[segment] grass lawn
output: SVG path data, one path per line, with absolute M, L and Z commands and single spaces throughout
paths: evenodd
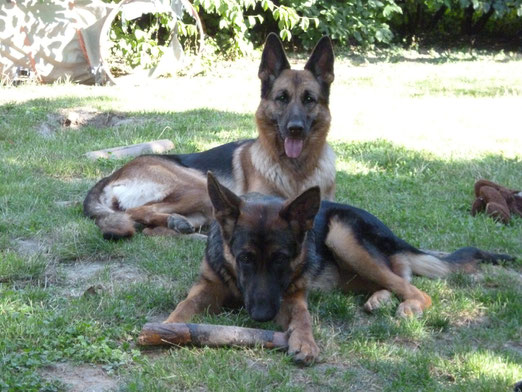
M 522 218 L 514 218 L 507 227 L 483 216 L 470 217 L 474 181 L 483 177 L 513 188 L 522 189 L 522 59 L 503 55 L 466 56 L 456 58 L 435 56 L 406 58 L 396 62 L 338 59 L 331 100 L 333 121 L 329 140 L 337 154 L 337 199 L 369 210 L 389 225 L 397 234 L 420 248 L 449 251 L 466 244 L 518 256 L 517 263 L 501 266 L 484 266 L 477 275 L 455 274 L 444 280 L 414 279 L 414 284 L 432 296 L 434 305 L 420 319 L 398 320 L 394 315 L 396 303 L 370 316 L 362 311 L 365 296 L 311 293 L 310 302 L 316 338 L 321 349 L 320 362 L 311 367 L 297 367 L 286 354 L 263 349 L 187 348 L 140 350 L 134 342 L 144 322 L 163 320 L 184 296 L 196 277 L 205 243 L 183 239 L 136 236 L 131 241 L 105 242 L 94 223 L 83 216 L 81 203 L 91 185 L 121 165 L 123 161 L 89 161 L 83 154 L 88 151 L 164 138 L 172 139 L 178 152 L 200 151 L 228 141 L 256 136 L 253 115 L 260 95 L 256 60 L 219 64 L 209 75 L 151 82 L 147 87 L 91 87 L 71 85 L 0 87 L 0 391 L 124 390 L 129 391 L 199 390 L 356 391 L 505 391 L 522 378 Z M 195 321 L 266 328 L 276 327 L 250 321 L 243 310 L 219 315 L 204 315 Z M 77 108 L 90 108 L 95 118 L 88 125 L 61 127 L 60 113 Z M 114 117 L 120 126 L 109 126 Z M 114 111 L 124 117 L 109 116 Z

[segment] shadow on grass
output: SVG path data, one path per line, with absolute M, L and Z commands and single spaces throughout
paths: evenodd
M 253 116 L 249 115 L 206 109 L 202 109 L 178 112 L 121 112 L 110 110 L 95 109 L 112 99 L 107 96 L 97 96 L 90 98 L 35 99 L 19 104 L 7 104 L 0 106 L 0 116 L 3 121 L 0 125 L 0 160 L 3 165 L 20 166 L 20 168 L 30 168 L 35 174 L 40 173 L 57 178 L 84 178 L 97 179 L 108 174 L 130 159 L 90 161 L 84 157 L 85 153 L 95 150 L 134 144 L 160 139 L 170 139 L 176 147 L 170 153 L 186 153 L 200 151 L 225 142 L 253 137 L 255 130 Z M 88 112 L 84 119 L 74 126 L 63 126 L 64 117 L 63 113 L 78 108 L 85 109 L 94 108 L 95 112 Z M 99 126 L 104 123 L 111 126 Z
M 499 63 L 506 63 L 512 61 L 519 61 L 522 54 L 522 51 L 519 46 L 513 46 L 505 50 L 497 50 L 491 47 L 480 48 L 465 44 L 459 47 L 433 47 L 433 46 L 410 50 L 406 48 L 397 47 L 392 49 L 377 49 L 368 53 L 358 53 L 343 51 L 341 47 L 336 55 L 341 58 L 346 59 L 352 62 L 356 65 L 366 64 L 389 63 L 399 63 L 401 62 L 423 64 L 443 64 L 448 63 L 471 62 L 484 58 Z
M 514 189 L 521 189 L 520 176 L 522 169 L 522 158 L 506 158 L 499 154 L 489 154 L 482 157 L 465 160 L 442 159 L 428 152 L 411 150 L 384 140 L 348 143 L 337 142 L 333 143 L 338 159 L 336 199 L 366 209 L 380 218 L 401 236 L 411 241 L 417 246 L 431 248 L 422 244 L 423 238 L 429 238 L 435 235 L 443 237 L 450 247 L 459 246 L 457 239 L 479 246 L 482 237 L 485 243 L 501 249 L 505 247 L 516 254 L 520 254 L 522 250 L 516 236 L 522 237 L 520 218 L 514 217 L 509 225 L 505 226 L 497 224 L 492 220 L 481 215 L 473 219 L 469 214 L 474 197 L 474 182 L 482 177 Z M 496 232 L 499 237 L 492 236 Z M 509 237 L 509 241 L 502 240 Z
M 208 109 L 201 109 L 177 112 L 174 107 L 172 112 L 128 112 L 98 109 L 108 103 L 113 99 L 107 96 L 95 96 L 88 98 L 35 99 L 19 104 L 5 104 L 0 107 L 0 116 L 4 122 L 0 126 L 0 143 L 4 143 L 7 149 L 15 149 L 22 144 L 46 144 L 59 148 L 62 152 L 68 150 L 77 153 L 81 146 L 85 152 L 89 150 L 142 142 L 160 138 L 169 138 L 176 144 L 176 153 L 192 152 L 200 150 L 202 145 L 211 144 L 252 137 L 255 131 L 253 114 L 249 115 Z M 72 111 L 71 119 L 66 115 Z
M 105 160 L 91 161 L 83 156 L 88 151 L 137 143 L 164 138 L 172 140 L 176 148 L 169 153 L 183 153 L 200 151 L 225 142 L 255 136 L 254 116 L 210 109 L 149 113 L 132 112 L 116 113 L 125 121 L 118 126 L 102 127 L 87 125 L 75 129 L 59 127 L 51 137 L 45 137 L 37 132 L 37 126 L 62 110 L 81 107 L 99 107 L 112 99 L 106 95 L 86 98 L 34 99 L 18 105 L 6 104 L 0 107 L 0 115 L 4 121 L 0 141 L 3 146 L 0 161 L 4 169 L 6 195 L 18 200 L 9 215 L 14 214 L 28 204 L 35 209 L 47 201 L 46 210 L 50 209 L 50 201 L 67 200 L 81 201 L 92 184 L 121 166 L 126 160 Z M 472 219 L 468 214 L 473 198 L 473 183 L 480 178 L 485 178 L 515 189 L 522 186 L 519 175 L 522 171 L 521 158 L 508 159 L 497 153 L 470 160 L 445 160 L 427 152 L 408 149 L 385 140 L 376 141 L 347 143 L 335 141 L 332 145 L 337 154 L 337 200 L 365 208 L 380 218 L 402 237 L 419 247 L 452 249 L 466 244 L 479 246 L 483 243 L 501 251 L 520 252 L 516 235 L 522 236 L 520 226 L 515 223 L 502 228 L 490 220 L 481 217 Z M 35 229 L 47 227 L 41 211 Z M 98 117 L 102 118 L 113 111 L 99 109 Z M 34 201 L 33 194 L 41 195 Z
M 0 155 L 0 160 L 3 170 L 2 198 L 0 198 L 0 213 L 4 217 L 0 228 L 25 236 L 41 233 L 55 232 L 57 227 L 77 222 L 80 226 L 73 240 L 65 234 L 61 240 L 76 244 L 84 234 L 86 245 L 72 247 L 67 253 L 67 260 L 82 259 L 102 249 L 106 252 L 122 252 L 115 248 L 103 247 L 92 237 L 100 234 L 94 229 L 86 231 L 79 204 L 57 210 L 55 202 L 81 203 L 90 186 L 96 181 L 121 166 L 124 161 L 112 160 L 91 161 L 84 157 L 85 152 L 97 149 L 142 142 L 159 138 L 169 138 L 175 142 L 175 152 L 193 152 L 232 140 L 252 136 L 255 130 L 253 116 L 207 109 L 180 112 L 150 113 L 127 112 L 117 114 L 133 121 L 117 126 L 99 128 L 89 125 L 75 129 L 58 129 L 50 139 L 40 135 L 34 130 L 38 123 L 48 121 L 48 114 L 56 114 L 62 109 L 90 106 L 94 107 L 111 98 L 99 96 L 90 98 L 36 99 L 17 105 L 7 104 L 0 107 L 0 115 L 4 120 L 0 141 L 5 147 Z M 520 240 L 522 233 L 520 218 L 515 218 L 509 226 L 501 226 L 482 216 L 471 218 L 469 212 L 473 197 L 473 184 L 479 178 L 486 178 L 512 188 L 520 187 L 521 159 L 508 159 L 497 153 L 470 160 L 444 160 L 430 153 L 408 149 L 385 140 L 332 144 L 338 156 L 337 187 L 337 200 L 366 209 L 381 219 L 400 236 L 420 248 L 447 250 L 469 245 L 520 255 Z M 107 111 L 100 111 L 99 116 L 106 116 Z

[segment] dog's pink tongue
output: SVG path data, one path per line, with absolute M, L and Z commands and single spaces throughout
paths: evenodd
M 303 146 L 303 140 L 298 138 L 294 138 L 288 137 L 284 139 L 284 146 L 286 155 L 291 158 L 297 158 L 301 154 Z

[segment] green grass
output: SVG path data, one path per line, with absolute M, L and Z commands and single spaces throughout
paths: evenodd
M 2 87 L 0 94 L 0 367 L 0 391 L 63 391 L 73 375 L 54 377 L 50 365 L 63 362 L 78 370 L 87 363 L 100 369 L 124 391 L 202 390 L 223 391 L 233 390 L 430 391 L 503 391 L 522 378 L 522 285 L 522 219 L 515 217 L 507 227 L 482 216 L 469 216 L 475 180 L 484 177 L 513 188 L 522 188 L 522 142 L 519 115 L 522 89 L 521 60 L 483 56 L 479 58 L 447 61 L 358 62 L 357 67 L 345 59 L 338 60 L 331 100 L 333 122 L 329 140 L 337 154 L 337 199 L 369 210 L 389 225 L 396 233 L 418 247 L 448 251 L 467 244 L 519 256 L 512 265 L 484 266 L 478 275 L 455 274 L 444 280 L 414 279 L 415 285 L 432 295 L 433 305 L 420 319 L 398 320 L 394 315 L 398 299 L 371 316 L 362 311 L 365 295 L 314 292 L 309 296 L 315 336 L 322 351 L 319 363 L 309 368 L 297 367 L 285 353 L 261 349 L 187 348 L 140 350 L 134 342 L 144 322 L 163 319 L 185 295 L 197 276 L 204 243 L 181 239 L 138 236 L 127 242 L 105 242 L 93 222 L 83 217 L 81 203 L 94 182 L 122 165 L 123 161 L 90 161 L 83 155 L 87 151 L 163 138 L 171 139 L 179 152 L 199 151 L 234 139 L 255 137 L 253 116 L 259 97 L 256 62 L 227 63 L 209 76 L 151 83 L 148 87 L 90 87 L 69 85 Z M 87 106 L 103 112 L 117 111 L 132 121 L 118 127 L 64 129 L 52 123 L 61 110 Z M 272 328 L 276 325 L 255 323 L 241 310 L 197 317 L 199 322 Z

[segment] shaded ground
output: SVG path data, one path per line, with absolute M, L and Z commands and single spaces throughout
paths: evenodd
M 122 113 L 101 111 L 91 107 L 74 107 L 60 110 L 56 113 L 49 114 L 46 120 L 37 125 L 37 132 L 42 136 L 48 138 L 53 137 L 59 130 L 77 130 L 83 127 L 106 128 L 117 127 L 127 125 L 141 125 L 146 120 L 134 117 L 130 118 L 126 115 Z
M 103 370 L 101 366 L 87 365 L 76 365 L 69 363 L 58 363 L 58 364 L 44 368 L 40 372 L 44 378 L 51 382 L 57 381 L 63 384 L 69 392 L 104 392 L 116 389 L 118 382 L 116 378 L 110 376 Z
M 104 291 L 108 291 L 112 290 L 114 285 L 127 285 L 147 281 L 147 274 L 135 266 L 122 263 L 92 262 L 86 263 L 79 263 L 60 265 L 58 268 L 58 275 L 63 277 L 59 279 L 66 289 L 68 295 L 74 296 L 85 295 L 99 294 Z

